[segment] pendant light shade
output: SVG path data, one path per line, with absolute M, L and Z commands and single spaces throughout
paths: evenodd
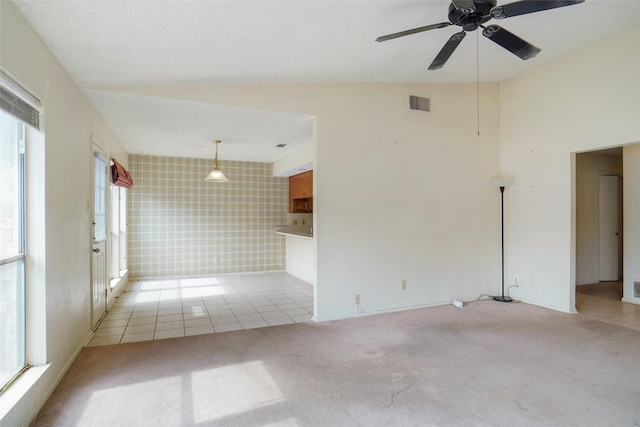
M 204 180 L 209 181 L 228 182 L 228 178 L 223 174 L 221 170 L 214 168 L 208 175 Z
M 227 178 L 220 169 L 218 161 L 218 145 L 222 142 L 219 140 L 212 141 L 216 144 L 216 149 L 214 169 L 211 171 L 205 179 L 205 181 L 228 182 Z

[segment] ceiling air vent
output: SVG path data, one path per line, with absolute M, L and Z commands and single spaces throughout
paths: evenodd
M 410 95 L 409 104 L 410 102 L 410 109 L 414 110 L 425 111 L 430 111 L 430 100 L 429 98 L 412 95 Z

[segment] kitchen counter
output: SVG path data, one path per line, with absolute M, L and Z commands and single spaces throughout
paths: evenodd
M 302 238 L 309 239 L 313 239 L 313 228 L 306 226 L 281 226 L 279 227 L 275 227 L 274 232 L 277 234 Z

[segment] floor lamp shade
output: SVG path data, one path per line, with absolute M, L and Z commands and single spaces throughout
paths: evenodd
M 493 179 L 491 182 L 493 185 L 499 188 L 505 188 L 509 186 L 514 182 L 513 179 L 505 178 L 501 178 L 497 179 Z

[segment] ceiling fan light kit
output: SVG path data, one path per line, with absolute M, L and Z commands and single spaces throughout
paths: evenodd
M 536 56 L 541 50 L 537 47 L 495 24 L 485 26 L 484 24 L 493 19 L 502 19 L 581 3 L 585 0 L 564 0 L 560 1 L 534 0 L 524 0 L 499 6 L 496 0 L 453 0 L 449 6 L 448 17 L 449 21 L 425 26 L 379 37 L 375 40 L 381 42 L 405 36 L 455 25 L 461 27 L 462 31 L 452 35 L 430 65 L 428 70 L 436 70 L 442 68 L 464 38 L 467 32 L 474 31 L 482 27 L 482 35 L 525 61 Z

